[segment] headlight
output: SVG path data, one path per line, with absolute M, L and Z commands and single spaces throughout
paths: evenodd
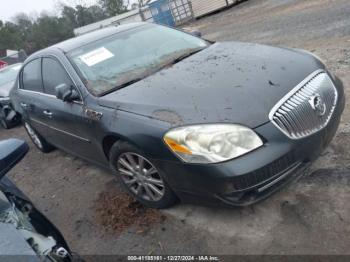
M 192 163 L 216 163 L 232 159 L 247 153 L 263 145 L 262 141 L 254 131 L 244 126 L 233 124 L 207 124 L 203 125 L 198 125 L 176 128 L 171 130 L 165 134 L 164 139 L 165 142 L 176 155 L 185 162 Z

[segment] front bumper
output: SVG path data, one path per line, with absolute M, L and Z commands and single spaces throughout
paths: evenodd
M 242 206 L 252 204 L 265 198 L 278 190 L 283 186 L 301 176 L 305 173 L 305 169 L 314 161 L 331 141 L 337 131 L 345 104 L 345 99 L 342 85 L 340 80 L 337 85 L 339 95 L 337 105 L 331 119 L 326 127 L 313 135 L 299 140 L 293 140 L 287 137 L 270 122 L 255 129 L 256 132 L 266 139 L 264 146 L 248 154 L 233 160 L 216 164 L 202 165 L 188 164 L 171 161 L 156 161 L 157 166 L 164 174 L 167 181 L 181 199 L 186 202 L 210 205 L 222 204 L 236 206 Z

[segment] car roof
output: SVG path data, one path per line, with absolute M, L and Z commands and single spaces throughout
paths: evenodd
M 56 44 L 54 45 L 37 52 L 37 54 L 41 52 L 42 51 L 48 51 L 51 49 L 59 49 L 64 52 L 68 52 L 74 49 L 85 45 L 95 41 L 109 36 L 115 34 L 144 25 L 149 24 L 144 22 L 140 22 L 138 23 L 130 23 L 128 24 L 115 26 L 111 26 L 91 32 L 72 38 Z

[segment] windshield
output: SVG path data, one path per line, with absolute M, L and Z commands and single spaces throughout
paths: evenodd
M 0 86 L 4 85 L 11 82 L 15 81 L 18 73 L 22 65 L 23 64 L 13 64 L 15 65 L 8 66 L 3 69 L 0 70 Z
M 206 41 L 180 31 L 162 26 L 151 24 L 128 30 L 94 42 L 73 50 L 68 54 L 70 58 L 76 65 L 89 91 L 95 95 L 99 96 L 107 93 L 143 78 L 155 72 L 178 59 L 199 51 L 208 46 Z

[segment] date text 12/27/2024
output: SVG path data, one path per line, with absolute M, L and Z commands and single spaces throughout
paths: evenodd
M 169 256 L 129 256 L 127 257 L 128 261 L 191 261 L 220 261 L 219 257 L 215 256 L 206 255 L 190 256 L 177 256 L 171 255 Z

